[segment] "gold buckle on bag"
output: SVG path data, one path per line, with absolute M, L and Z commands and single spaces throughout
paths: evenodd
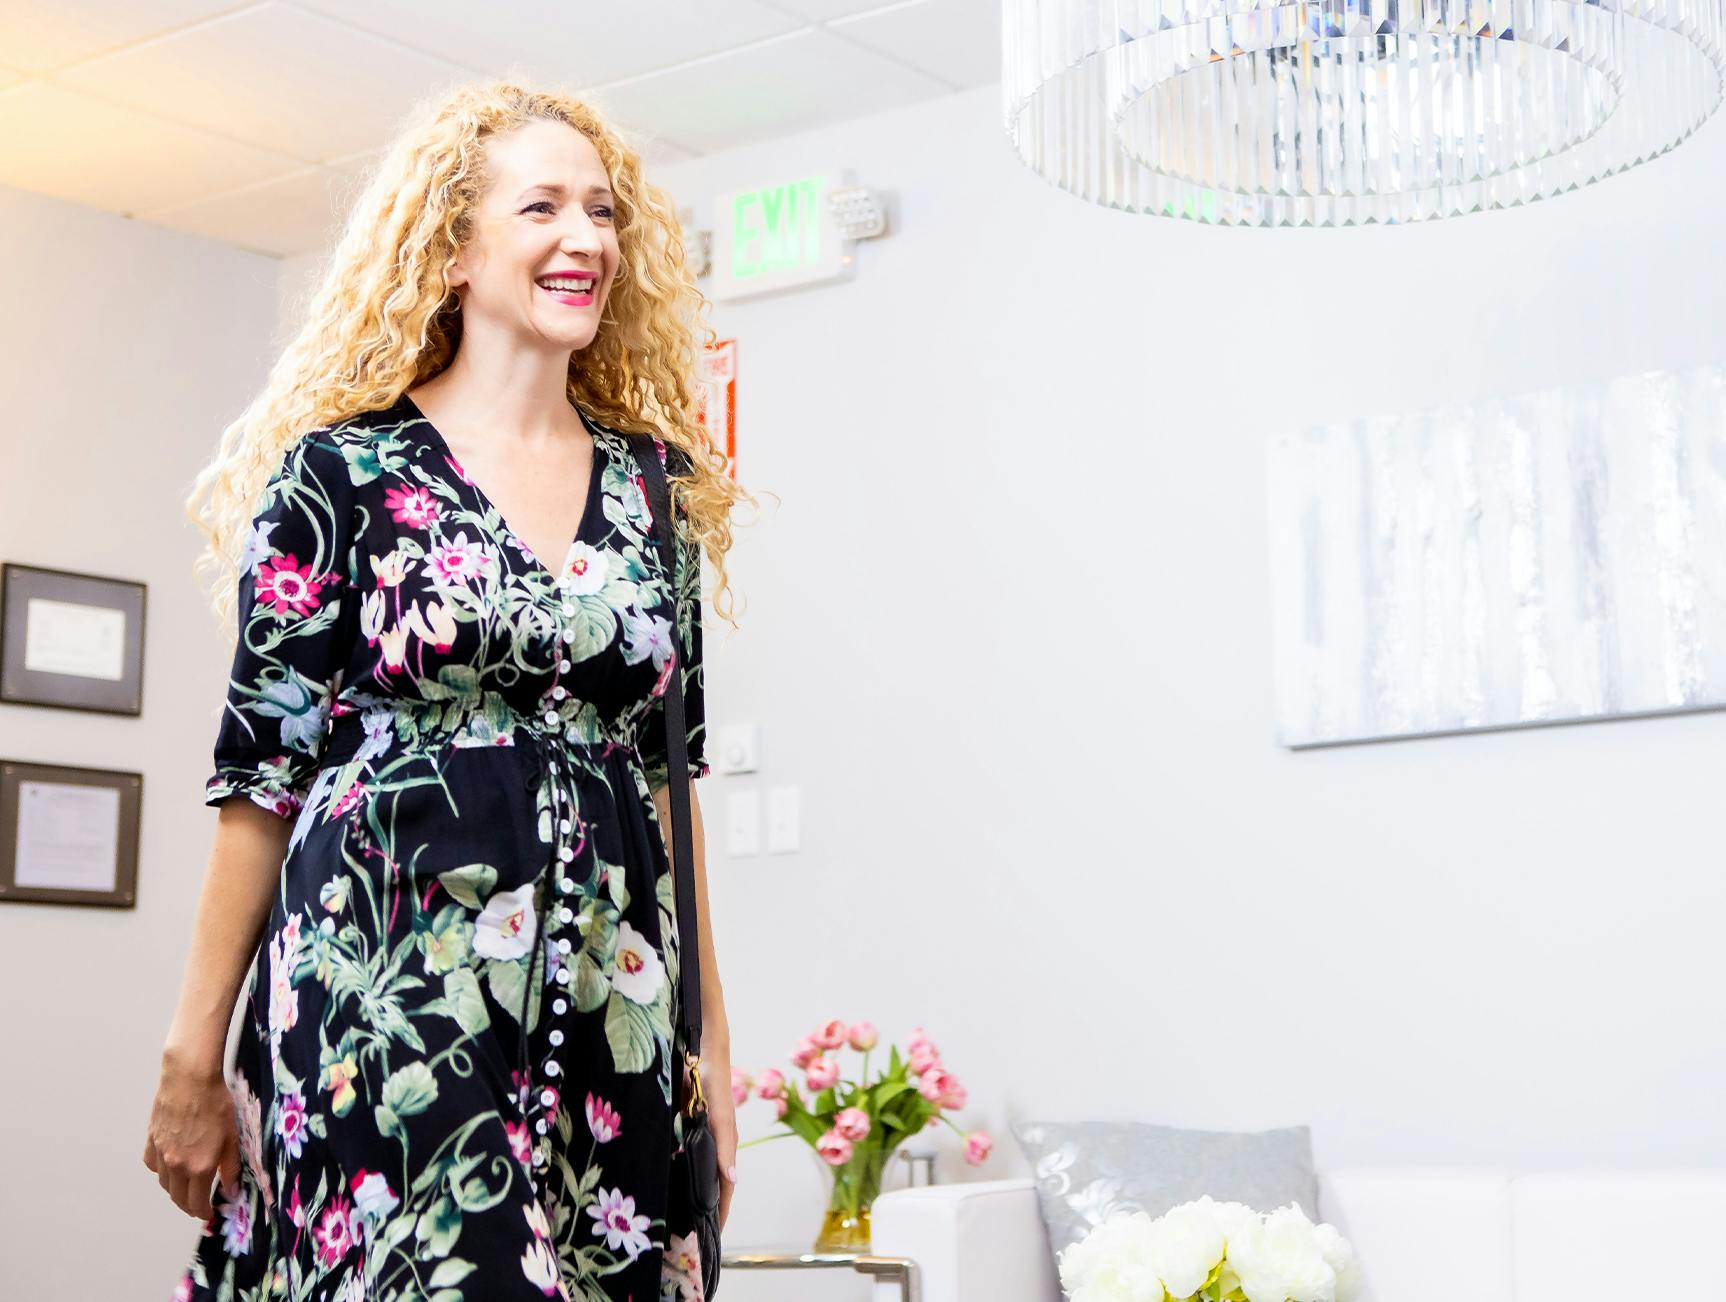
M 692 1082 L 690 1096 L 686 1103 L 685 1115 L 693 1117 L 698 1106 L 705 1111 L 706 1105 L 702 1082 L 699 1072 L 700 1056 L 685 1052 L 685 1063 Z

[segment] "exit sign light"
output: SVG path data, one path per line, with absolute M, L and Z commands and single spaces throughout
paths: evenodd
M 729 300 L 850 278 L 855 262 L 830 210 L 827 195 L 850 184 L 849 174 L 841 168 L 723 193 L 715 201 L 711 298 Z

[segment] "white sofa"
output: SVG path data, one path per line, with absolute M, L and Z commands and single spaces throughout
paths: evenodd
M 1318 1213 L 1350 1239 L 1364 1264 L 1367 1302 L 1726 1302 L 1726 1169 L 1516 1172 L 1473 1168 L 1354 1168 L 1321 1173 Z M 873 1206 L 872 1250 L 876 1255 L 909 1257 L 918 1263 L 921 1302 L 1061 1302 L 1062 1297 L 1031 1180 L 1017 1179 L 901 1189 L 882 1195 Z M 880 1283 L 877 1302 L 897 1297 L 895 1286 Z

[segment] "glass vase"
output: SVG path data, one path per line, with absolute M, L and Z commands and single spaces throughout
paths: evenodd
M 822 1159 L 821 1164 L 831 1179 L 830 1195 L 813 1251 L 868 1253 L 871 1245 L 871 1208 L 880 1191 L 891 1150 L 867 1141 L 857 1145 L 850 1160 L 839 1166 L 831 1166 Z

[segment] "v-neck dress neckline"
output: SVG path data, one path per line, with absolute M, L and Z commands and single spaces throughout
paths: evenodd
M 603 436 L 584 412 L 572 404 L 592 441 L 594 450 L 583 508 L 573 536 L 568 542 L 554 572 L 507 519 L 501 509 L 461 462 L 437 426 L 414 400 L 404 391 L 399 398 L 407 413 L 423 425 L 430 439 L 482 505 L 498 518 L 500 531 L 510 539 L 530 567 L 556 586 L 566 579 L 572 553 L 585 541 L 599 495 L 604 471 L 604 458 L 609 454 Z

